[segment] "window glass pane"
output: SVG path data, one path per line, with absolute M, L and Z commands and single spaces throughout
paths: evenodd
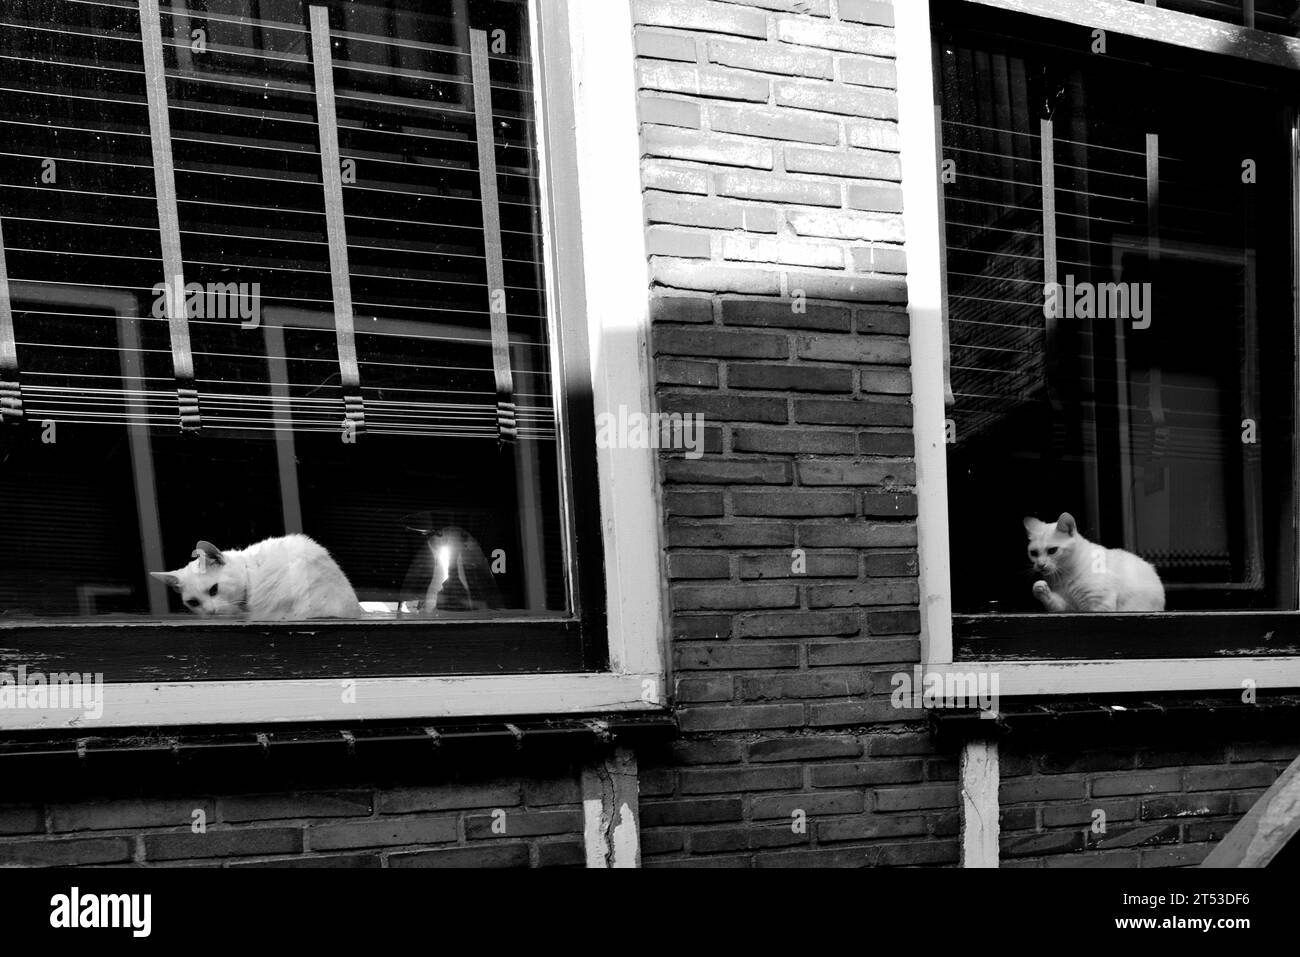
M 961 612 L 1295 608 L 1293 461 L 1295 390 L 1290 203 L 1290 109 L 1272 89 L 1214 75 L 1202 59 L 1195 70 L 1124 56 L 1099 57 L 952 28 L 939 34 L 938 63 L 944 157 L 955 161 L 955 181 L 944 184 L 951 375 L 949 474 L 955 608 Z M 1041 603 L 1030 588 L 1040 578 L 1068 607 Z M 1046 520 L 1027 545 L 1023 516 Z
M 1219 21 L 1250 26 L 1256 29 L 1293 36 L 1300 32 L 1300 0 L 1214 0 L 1156 0 L 1155 6 Z M 1150 4 L 1152 0 L 1133 0 L 1139 3 Z
M 0 427 L 0 617 L 181 613 L 193 590 L 176 593 L 147 573 L 237 566 L 227 553 L 263 540 L 302 532 L 326 548 L 347 581 L 311 573 L 300 587 L 323 596 L 355 593 L 364 615 L 438 617 L 573 614 L 544 273 L 527 5 L 507 0 L 367 0 L 328 4 L 331 107 L 316 70 L 326 51 L 313 39 L 309 4 L 296 0 L 162 0 L 159 18 L 183 282 L 181 306 L 194 375 L 178 378 L 184 352 L 168 313 L 166 208 L 154 177 L 158 118 L 151 120 L 141 22 L 134 0 L 13 0 L 2 19 L 0 201 L 23 416 Z M 322 175 L 322 119 L 337 126 L 338 186 Z M 200 428 L 183 430 L 178 386 L 196 391 Z M 475 97 L 473 34 L 491 89 Z M 480 165 L 479 129 L 491 131 L 493 175 Z M 223 559 L 191 557 L 201 540 L 223 549 Z M 203 594 L 198 611 L 244 611 Z M 271 589 L 270 571 L 255 571 L 248 592 Z M 484 209 L 484 183 L 495 184 L 497 216 Z M 304 606 L 335 616 L 348 605 L 324 601 Z M 503 281 L 492 283 L 494 256 Z

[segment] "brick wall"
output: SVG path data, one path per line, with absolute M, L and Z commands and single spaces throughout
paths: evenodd
M 956 861 L 957 799 L 954 755 L 937 753 L 917 713 L 891 707 L 889 676 L 919 660 L 909 356 L 892 6 L 863 0 L 756 0 L 749 2 L 634 0 L 645 201 L 653 283 L 652 332 L 658 406 L 663 411 L 704 414 L 708 453 L 698 460 L 663 454 L 675 688 L 684 740 L 668 753 L 642 756 L 643 851 L 647 864 L 924 864 Z
M 507 758 L 493 762 L 496 767 L 437 771 L 437 780 L 421 780 L 420 762 L 411 754 L 384 775 L 385 783 L 369 784 L 354 762 L 340 756 L 320 754 L 311 758 L 311 777 L 290 790 L 261 790 L 217 781 L 218 775 L 192 775 L 187 769 L 158 767 L 133 781 L 108 766 L 94 792 L 64 781 L 41 795 L 41 781 L 6 779 L 6 803 L 0 803 L 0 866 L 81 866 L 472 867 L 583 866 L 583 820 L 578 771 L 559 760 L 524 764 Z M 243 768 L 240 776 L 291 778 L 279 758 L 264 772 Z M 34 791 L 27 800 L 12 801 L 14 789 Z M 202 812 L 203 832 L 195 832 L 196 811 Z M 392 783 L 395 774 L 404 774 L 411 783 Z

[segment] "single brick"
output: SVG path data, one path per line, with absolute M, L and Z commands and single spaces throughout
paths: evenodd
M 387 817 L 372 821 L 312 826 L 306 829 L 308 844 L 312 850 L 332 850 L 399 845 L 447 843 L 458 840 L 457 823 L 453 815 L 430 817 Z
M 576 775 L 570 772 L 569 776 L 526 780 L 524 802 L 527 806 L 532 807 L 561 804 L 579 804 L 582 799 L 581 789 Z
M 529 863 L 529 847 L 525 842 L 491 844 L 479 846 L 396 853 L 388 854 L 388 864 L 389 868 L 496 868 L 527 867 Z
M 742 762 L 744 752 L 742 744 L 737 741 L 703 740 L 676 740 L 671 747 L 673 763 L 688 765 L 711 765 Z M 728 676 L 718 676 L 708 679 L 697 679 L 724 684 L 730 691 L 732 679 Z
M 799 111 L 775 108 L 739 107 L 709 104 L 710 127 L 713 131 L 759 137 L 764 139 L 835 145 L 841 140 L 838 121 L 809 116 Z M 671 125 L 686 125 L 680 121 Z
M 660 397 L 659 406 L 661 411 L 705 416 L 710 421 L 785 423 L 789 421 L 787 401 L 784 397 L 769 397 L 705 394 L 668 394 Z
M 810 608 L 853 607 L 871 605 L 885 605 L 916 604 L 920 598 L 917 582 L 904 579 L 876 579 L 871 581 L 848 584 L 808 586 L 808 603 Z
M 701 125 L 702 110 L 700 104 L 682 99 L 642 93 L 638 98 L 638 107 L 640 122 L 648 124 L 655 124 L 693 129 L 699 129 Z
M 1012 834 L 1004 836 L 1000 842 L 1000 855 L 1008 857 L 1021 857 L 1048 854 L 1061 854 L 1083 850 L 1084 845 L 1083 831 L 1075 829 L 1026 834 Z
M 676 193 L 704 195 L 708 194 L 708 177 L 703 171 L 670 166 L 659 160 L 647 160 L 642 165 L 642 181 L 644 188 Z M 694 244 L 685 245 L 687 252 L 679 253 L 670 248 L 663 248 L 662 244 L 650 243 L 650 254 L 708 257 L 710 253 L 709 235 L 704 233 L 693 234 L 682 231 L 674 231 L 680 236 L 695 236 Z
M 726 325 L 742 325 L 796 329 L 813 329 L 848 333 L 851 323 L 850 311 L 844 307 L 800 300 L 761 300 L 728 298 L 722 301 L 722 322 Z
M 745 700 L 771 700 L 840 697 L 865 694 L 869 692 L 867 677 L 862 671 L 824 672 L 764 677 L 739 677 L 737 686 L 738 696 Z
M 855 363 L 906 364 L 910 362 L 911 356 L 908 340 L 895 336 L 827 335 L 802 335 L 795 338 L 798 358 L 819 361 L 835 361 Z
M 818 843 L 832 843 L 837 841 L 862 840 L 895 837 L 919 836 L 927 833 L 928 820 L 922 816 L 870 815 L 836 820 L 820 821 L 816 823 Z
M 405 813 L 489 807 L 507 807 L 518 805 L 521 800 L 520 783 L 509 781 L 497 782 L 401 788 L 379 792 L 377 796 L 377 808 L 380 813 Z
M 767 794 L 755 795 L 750 799 L 751 817 L 755 820 L 782 818 L 788 821 L 793 821 L 795 813 L 801 811 L 809 819 L 824 815 L 860 813 L 864 807 L 864 793 L 860 790 L 850 791 L 788 794 Z
M 866 559 L 866 572 L 869 577 L 898 577 L 917 576 L 919 557 L 914 552 L 881 552 L 868 555 Z
M 902 195 L 901 188 L 896 186 L 881 186 L 858 184 L 850 184 L 848 194 L 848 204 L 851 208 L 868 211 L 885 212 L 902 212 Z
M 882 455 L 914 455 L 915 445 L 911 431 L 890 430 L 865 430 L 859 433 L 859 449 L 863 454 Z
M 896 639 L 875 639 L 844 641 L 807 645 L 808 667 L 836 666 L 862 664 L 874 664 L 888 662 L 911 663 L 919 660 L 919 640 L 912 638 Z
M 903 811 L 933 808 L 946 808 L 958 806 L 958 787 L 948 784 L 937 784 L 875 790 L 875 806 L 878 811 Z
M 731 617 L 726 615 L 679 615 L 673 617 L 671 632 L 674 639 L 689 640 L 715 640 L 728 638 L 731 634 Z
M 1113 751 L 1100 751 L 1060 753 L 1045 753 L 1039 758 L 1039 769 L 1045 773 L 1133 770 L 1134 758 L 1131 749 Z
M 823 430 L 738 428 L 733 431 L 733 449 L 737 452 L 756 452 L 774 454 L 852 454 L 856 447 L 856 438 L 851 432 Z
M 915 517 L 917 513 L 917 507 L 916 496 L 911 493 L 876 493 L 868 492 L 862 494 L 863 514 L 869 517 Z
M 798 667 L 800 648 L 797 644 L 699 644 L 675 647 L 674 652 L 674 663 L 677 670 L 786 669 Z M 735 713 L 734 723 L 726 729 L 745 728 L 746 715 L 736 712 L 747 711 L 771 717 L 766 708 L 776 709 L 799 708 L 795 706 L 779 705 L 745 709 L 730 709 L 730 713 Z M 704 723 L 715 723 L 719 718 L 701 716 L 698 720 Z
M 156 861 L 300 853 L 303 849 L 303 831 L 295 828 L 283 827 L 255 827 L 224 830 L 211 830 L 198 834 L 192 832 L 147 834 L 143 838 L 146 861 Z
M 800 483 L 804 485 L 820 485 L 849 486 L 859 485 L 878 486 L 915 485 L 915 464 L 905 460 L 883 460 L 817 459 L 800 461 L 797 466 Z
M 655 374 L 656 382 L 661 385 L 677 385 L 707 388 L 716 388 L 719 383 L 719 367 L 717 363 L 709 362 L 659 358 L 655 364 Z
M 851 369 L 802 365 L 740 364 L 732 363 L 727 366 L 727 383 L 730 388 L 834 393 L 839 392 L 847 393 L 853 391 L 853 374 Z
M 777 38 L 783 42 L 860 54 L 892 57 L 895 53 L 894 30 L 881 27 L 869 27 L 846 24 L 827 24 L 811 20 L 781 17 L 776 20 Z
M 796 587 L 791 585 L 690 585 L 672 586 L 673 608 L 681 610 L 743 610 L 765 608 L 788 608 L 798 605 L 798 592 Z
M 638 26 L 635 31 L 635 51 L 637 56 L 647 58 L 695 62 L 697 58 L 696 42 L 693 37 L 674 32 L 650 30 Z
M 0 808 L 0 835 L 8 835 L 38 833 L 45 831 L 45 817 L 43 809 L 39 806 L 5 806 Z
M 1175 824 L 1145 824 L 1114 827 L 1108 826 L 1104 833 L 1093 833 L 1089 830 L 1085 835 L 1085 843 L 1091 849 L 1111 849 L 1175 843 L 1179 840 L 1179 825 Z
M 658 191 L 647 191 L 644 195 L 644 207 L 650 223 L 666 223 L 722 229 L 738 229 L 744 227 L 744 211 L 733 202 L 721 200 L 700 200 Z
M 905 252 L 901 247 L 878 245 L 852 249 L 853 267 L 859 271 L 898 274 L 907 273 Z
M 821 553 L 805 554 L 801 560 L 787 552 L 774 555 L 741 555 L 737 565 L 737 577 L 743 580 L 756 579 L 850 578 L 859 576 L 858 556 L 854 554 L 833 554 Z
M 848 143 L 852 147 L 898 153 L 901 149 L 901 137 L 896 123 L 880 120 L 864 120 L 857 123 L 846 123 L 846 132 Z
M 918 634 L 920 629 L 919 612 L 914 610 L 903 610 L 899 611 L 874 611 L 867 614 L 867 627 L 870 635 Z
M 856 511 L 853 493 L 791 490 L 787 491 L 761 491 L 732 493 L 734 514 L 744 516 L 798 517 L 852 515 Z
M 826 268 L 842 268 L 844 264 L 844 251 L 836 246 L 792 240 L 744 235 L 729 235 L 722 238 L 722 253 L 724 259 L 753 262 L 766 262 Z
M 734 731 L 754 731 L 772 728 L 787 728 L 798 727 L 803 724 L 803 708 L 802 704 L 784 704 L 736 706 L 732 705 L 686 708 L 679 710 L 679 726 L 683 732 Z M 798 783 L 779 786 L 795 787 Z
M 838 8 L 838 16 L 842 20 L 885 26 L 893 26 L 895 22 L 892 3 L 882 0 L 840 0 Z
M 927 755 L 935 753 L 936 749 L 934 740 L 928 733 L 902 732 L 892 729 L 876 729 L 866 737 L 867 753 L 874 756 Z
M 918 760 L 885 761 L 875 760 L 863 763 L 842 764 L 838 763 L 821 765 L 810 769 L 810 782 L 813 787 L 834 787 L 865 786 L 919 782 L 922 777 L 922 762 Z
M 739 619 L 736 628 L 737 636 L 743 638 L 758 638 L 857 635 L 862 627 L 858 614 L 849 612 L 809 612 L 801 611 L 750 615 Z
M 780 292 L 780 277 L 771 270 L 740 267 L 729 265 L 696 263 L 691 261 L 656 257 L 652 262 L 652 280 L 659 284 L 679 289 L 691 289 L 708 291 L 774 295 Z M 858 282 L 869 282 L 874 280 L 863 279 Z
M 840 78 L 845 83 L 892 90 L 897 89 L 897 72 L 895 64 L 888 60 L 873 58 L 844 56 L 840 58 Z
M 723 523 L 705 523 L 690 525 L 673 525 L 669 527 L 668 544 L 674 547 L 725 547 L 794 546 L 795 536 L 793 526 L 783 524 L 727 521 Z
M 640 87 L 712 98 L 765 102 L 769 99 L 769 82 L 765 79 L 727 69 L 702 69 L 697 66 L 658 61 L 643 61 L 636 66 Z
M 639 24 L 761 38 L 767 37 L 767 15 L 763 12 L 709 0 L 633 0 L 633 21 Z
M 713 305 L 711 297 L 703 296 L 656 295 L 650 299 L 650 313 L 653 323 L 711 323 L 713 318 Z
M 890 307 L 869 306 L 855 310 L 855 330 L 860 333 L 883 335 L 908 336 L 911 328 L 909 315 L 902 309 Z
M 338 868 L 382 868 L 382 861 L 379 854 L 367 853 L 348 854 L 310 855 L 253 861 L 239 861 L 228 863 L 226 867 L 241 868 L 279 868 L 306 869 L 319 868 L 323 869 Z
M 726 555 L 713 553 L 697 554 L 670 554 L 668 561 L 668 573 L 670 579 L 708 579 L 729 577 L 729 560 Z
M 903 233 L 902 218 L 895 214 L 872 213 L 841 210 L 788 210 L 785 218 L 796 235 L 803 236 L 849 240 L 903 243 Z
M 707 794 L 789 789 L 799 787 L 802 782 L 802 769 L 798 767 L 748 767 L 746 768 L 705 770 L 685 769 L 680 773 L 682 794 Z
M 891 722 L 921 720 L 925 715 L 924 709 L 907 707 L 897 708 L 888 697 L 846 702 L 812 703 L 808 705 L 807 725 L 811 727 L 841 727 Z
M 1230 814 L 1232 810 L 1231 795 L 1226 793 L 1212 794 L 1180 794 L 1157 798 L 1149 798 L 1141 801 L 1141 819 L 1146 820 L 1168 818 L 1178 818 Z
M 739 798 L 701 799 L 664 802 L 641 802 L 641 823 L 645 828 L 740 821 L 743 815 L 743 805 Z
M 1001 781 L 999 789 L 999 797 L 1001 804 L 1032 803 L 1051 800 L 1083 800 L 1086 795 L 1086 778 L 1080 775 L 1067 776 L 1061 775 L 1048 777 L 1034 776 Z
M 1092 783 L 1092 796 L 1100 797 L 1116 795 L 1130 795 L 1179 790 L 1181 783 L 1181 771 L 1148 772 L 1109 774 L 1098 778 Z
M 662 471 L 665 483 L 716 484 L 790 484 L 792 468 L 788 462 L 759 460 L 740 460 L 718 461 L 701 457 L 701 459 L 670 459 L 662 462 Z
M 1239 788 L 1266 787 L 1272 785 L 1278 774 L 1278 770 L 1268 765 L 1233 765 L 1232 766 L 1201 768 L 1188 768 L 1186 772 L 1186 786 L 1188 791 L 1235 789 Z
M 839 207 L 843 200 L 840 184 L 814 180 L 795 179 L 787 175 L 745 171 L 724 172 L 714 174 L 715 189 L 718 195 L 738 198 L 790 204 Z
M 794 422 L 810 424 L 843 425 L 889 425 L 906 426 L 912 424 L 912 409 L 910 404 L 899 404 L 853 399 L 795 399 L 794 404 Z
M 838 735 L 808 735 L 793 737 L 769 737 L 749 744 L 748 750 L 750 762 L 807 761 L 861 756 L 862 746 L 858 740 L 850 736 Z
M 652 331 L 652 344 L 656 355 L 677 355 L 695 358 L 705 357 L 762 359 L 767 358 L 787 358 L 789 350 L 788 339 L 782 335 L 724 329 L 706 329 L 659 327 Z
M 1136 820 L 1137 814 L 1137 802 L 1132 800 L 1124 801 L 1100 801 L 1063 805 L 1049 805 L 1042 808 L 1044 827 L 1091 826 L 1098 810 L 1104 812 L 1106 823 Z
M 553 841 L 539 844 L 537 848 L 538 854 L 537 863 L 539 867 L 585 867 L 586 855 L 584 842 L 578 841 Z
M 860 275 L 856 274 L 820 273 L 789 273 L 788 282 L 792 295 L 799 291 L 812 298 L 844 300 L 905 303 L 907 299 L 907 285 L 902 277 L 879 274 Z
M 504 835 L 510 837 L 525 837 L 577 833 L 581 833 L 583 826 L 583 812 L 579 810 L 559 811 L 508 811 L 504 816 L 482 815 L 466 816 L 465 823 L 467 837 L 471 839 L 489 839 L 501 836 L 498 832 L 504 826 Z
M 132 840 L 122 837 L 86 839 L 43 839 L 28 841 L 0 842 L 0 867 L 29 867 L 74 866 L 93 864 L 106 864 L 131 860 Z
M 770 146 L 739 137 L 656 126 L 646 126 L 642 132 L 643 151 L 651 155 L 718 165 L 772 169 L 774 164 L 773 150 Z
M 878 151 L 818 149 L 786 146 L 784 150 L 786 171 L 793 173 L 797 172 L 867 179 L 901 180 L 901 164 L 898 155 Z
M 821 524 L 804 524 L 800 526 L 799 539 L 801 545 L 811 547 L 886 547 L 904 545 L 914 545 L 918 542 L 915 525 L 867 523 L 856 521 L 851 523 Z
M 831 113 L 860 118 L 898 120 L 898 105 L 896 95 L 892 92 L 870 89 L 856 89 L 837 84 L 813 80 L 776 80 L 773 87 L 774 99 L 777 106 Z
M 831 79 L 833 75 L 833 57 L 822 51 L 794 48 L 779 44 L 763 42 L 740 42 L 710 39 L 707 44 L 707 56 L 711 62 L 732 67 L 787 76 L 794 75 L 814 78 Z
M 867 395 L 910 395 L 912 391 L 912 381 L 910 372 L 904 369 L 893 369 L 877 366 L 869 366 L 858 369 L 861 380 L 860 391 Z
M 691 492 L 674 490 L 666 493 L 664 499 L 666 513 L 670 516 L 721 516 L 724 512 L 724 500 L 721 492 Z
M 373 812 L 373 798 L 369 791 L 355 790 L 351 791 L 316 791 L 279 794 L 225 797 L 221 799 L 221 821 L 234 822 L 296 818 L 368 816 Z M 167 823 L 180 823 L 183 819 Z

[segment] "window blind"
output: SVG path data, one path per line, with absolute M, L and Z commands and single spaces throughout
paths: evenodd
M 377 433 L 513 440 L 552 439 L 556 430 L 547 331 L 525 6 L 516 2 L 454 2 L 446 14 L 379 3 L 313 6 L 296 0 L 164 2 L 153 0 L 14 0 L 0 17 L 0 131 L 0 217 L 12 308 L 0 311 L 0 408 L 6 418 L 199 427 L 221 431 L 339 431 L 347 423 Z M 154 67 L 147 53 L 154 34 L 161 53 Z M 162 69 L 151 104 L 150 73 Z

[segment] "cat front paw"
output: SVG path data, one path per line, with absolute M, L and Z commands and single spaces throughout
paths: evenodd
M 1038 580 L 1032 585 L 1032 595 L 1045 605 L 1048 604 L 1051 593 L 1050 587 L 1046 581 Z

